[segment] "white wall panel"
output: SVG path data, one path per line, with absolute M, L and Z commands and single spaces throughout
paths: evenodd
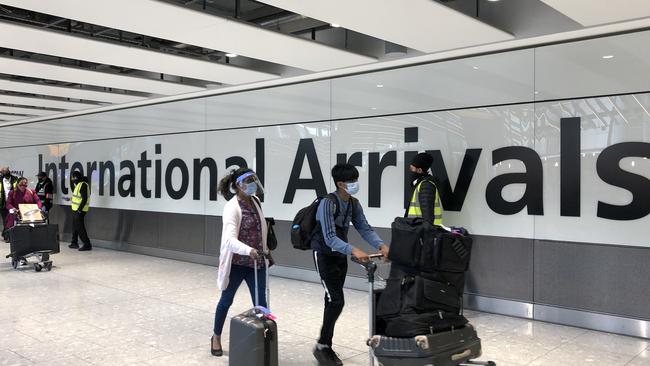
M 544 239 L 646 246 L 650 246 L 647 235 L 650 224 L 650 215 L 638 219 L 626 221 L 598 217 L 598 201 L 622 207 L 631 203 L 632 195 L 630 191 L 604 182 L 597 170 L 597 162 L 602 159 L 603 151 L 616 144 L 628 142 L 644 142 L 650 146 L 650 93 L 646 94 L 571 100 L 562 102 L 540 103 L 535 104 L 535 113 L 539 122 L 536 131 L 536 149 L 542 158 L 545 173 L 544 188 L 545 215 L 536 217 L 535 224 L 535 238 Z M 561 129 L 560 118 L 581 117 L 581 143 L 579 156 L 580 170 L 580 216 L 573 217 L 561 216 L 561 170 L 562 164 L 560 142 Z M 622 159 L 618 165 L 624 170 L 644 178 L 650 183 L 650 157 L 635 156 Z M 646 209 L 650 203 L 645 201 Z M 646 150 L 650 156 L 650 147 Z
M 460 212 L 444 211 L 444 221 L 447 225 L 466 226 L 471 232 L 489 235 L 520 237 L 533 237 L 533 218 L 524 211 L 508 216 L 495 214 L 487 205 L 485 195 L 486 186 L 491 179 L 504 173 L 525 172 L 524 165 L 516 161 L 509 161 L 496 166 L 492 165 L 492 151 L 501 147 L 518 146 L 533 148 L 532 105 L 524 105 L 464 110 L 449 112 L 426 113 L 343 121 L 333 123 L 332 151 L 350 153 L 363 152 L 363 165 L 360 169 L 361 192 L 357 195 L 363 204 L 370 224 L 388 228 L 395 217 L 403 215 L 403 171 L 410 161 L 405 161 L 404 151 L 440 150 L 451 182 L 452 190 L 456 185 L 466 149 L 482 149 L 465 201 Z M 387 151 L 397 151 L 397 166 L 386 169 L 381 181 L 381 207 L 373 208 L 368 207 L 368 185 L 378 183 L 369 181 L 369 161 L 368 152 L 379 152 L 382 157 Z M 514 202 L 523 195 L 524 185 L 515 184 L 504 189 L 503 198 Z M 417 127 L 419 132 L 418 142 L 405 143 L 404 128 Z M 337 159 L 332 155 L 332 164 Z
M 330 80 L 317 82 L 292 85 L 275 88 L 258 90 L 244 93 L 237 93 L 207 98 L 207 123 L 208 129 L 216 129 L 300 122 L 326 120 L 330 118 Z
M 530 101 L 533 96 L 533 74 L 534 54 L 531 49 L 513 52 L 456 60 L 335 79 L 332 80 L 332 117 L 339 118 L 456 108 Z
M 545 50 L 536 49 L 421 66 L 332 80 L 117 111 L 38 123 L 38 129 L 26 129 L 22 126 L 0 128 L 0 146 L 16 146 L 50 142 L 89 140 L 102 137 L 110 140 L 63 144 L 54 156 L 46 146 L 22 149 L 4 149 L 6 161 L 30 174 L 37 173 L 38 153 L 46 154 L 52 162 L 65 153 L 69 161 L 137 160 L 144 150 L 152 160 L 156 143 L 162 144 L 161 162 L 164 168 L 172 158 L 183 158 L 192 176 L 193 159 L 209 157 L 216 161 L 219 178 L 226 174 L 226 158 L 239 155 L 257 169 L 261 166 L 255 140 L 263 138 L 265 182 L 268 193 L 264 206 L 266 214 L 290 221 L 297 210 L 316 197 L 312 189 L 298 190 L 292 203 L 283 203 L 300 139 L 312 139 L 326 188 L 333 189 L 328 172 L 340 153 L 362 152 L 360 201 L 365 205 L 370 224 L 387 228 L 393 218 L 402 214 L 404 153 L 408 151 L 439 150 L 453 189 L 456 189 L 466 149 L 480 149 L 481 153 L 464 202 L 457 212 L 447 209 L 444 215 L 446 224 L 467 226 L 474 234 L 613 244 L 647 246 L 648 215 L 629 220 L 598 217 L 597 201 L 624 206 L 634 197 L 630 191 L 606 182 L 596 169 L 600 156 L 617 144 L 633 142 L 650 147 L 650 93 L 632 93 L 640 84 L 631 78 L 623 77 L 620 84 L 612 84 L 612 91 L 632 94 L 583 99 L 578 96 L 567 100 L 533 103 L 533 55 Z M 580 117 L 580 218 L 561 213 L 561 156 L 561 120 L 565 117 Z M 501 213 L 487 199 L 490 182 L 505 175 L 525 172 L 530 176 L 534 171 L 542 183 L 539 189 L 541 210 L 528 212 L 530 205 L 512 213 Z M 206 200 L 209 188 L 207 176 L 202 174 L 201 200 L 193 200 L 191 182 L 185 197 L 177 201 L 163 194 L 159 199 L 125 198 L 97 198 L 96 205 L 104 207 L 219 215 L 223 206 L 222 197 L 215 202 Z M 396 155 L 396 166 L 386 167 L 381 182 L 381 207 L 370 207 L 369 186 L 378 184 L 376 178 L 370 179 L 370 152 L 383 155 L 392 150 Z M 525 147 L 539 169 L 527 171 L 518 157 L 494 165 L 492 155 L 498 148 Z M 632 156 L 621 159 L 620 168 L 635 174 L 639 185 L 650 183 L 650 159 Z M 506 185 L 499 193 L 506 205 L 520 199 L 529 186 L 518 183 Z M 548 86 L 540 91 L 563 92 L 548 73 L 540 76 L 539 71 L 535 83 Z M 375 116 L 362 108 L 369 101 L 374 103 L 395 115 Z M 405 142 L 404 128 L 418 127 L 418 142 Z M 358 114 L 364 118 L 334 119 L 329 122 L 302 123 L 309 120 L 328 120 L 328 113 L 337 117 L 349 117 Z M 573 68 L 557 70 L 557 78 L 571 80 Z M 604 82 L 592 86 L 606 96 L 609 90 Z M 301 179 L 310 177 L 306 162 L 302 162 Z M 546 57 L 535 59 L 537 69 L 545 69 Z M 439 109 L 443 111 L 416 113 L 420 109 Z M 647 210 L 650 203 L 642 202 L 639 211 Z M 180 133 L 214 128 L 209 132 Z M 153 186 L 153 176 L 150 172 L 148 183 Z M 134 134 L 148 137 L 123 138 Z M 472 109 L 475 104 L 487 106 Z M 571 94 L 583 89 L 570 89 Z M 585 69 L 591 65 L 584 59 Z
M 648 70 L 650 63 L 650 49 L 647 45 L 650 38 L 650 32 L 641 32 L 629 34 L 537 48 L 535 52 L 535 80 L 536 100 L 606 95 L 635 92 L 650 91 L 650 74 Z
M 0 135 L 0 146 L 15 146 L 24 140 L 24 144 L 30 143 L 46 143 L 50 141 L 63 142 L 136 136 L 201 130 L 205 128 L 205 99 L 195 99 L 171 103 L 145 106 L 140 108 L 123 109 L 105 113 L 83 115 L 66 119 L 45 121 L 37 124 L 38 128 L 26 129 L 20 126 L 3 129 Z

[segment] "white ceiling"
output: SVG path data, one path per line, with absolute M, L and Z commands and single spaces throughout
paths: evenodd
M 79 110 L 102 106 L 97 104 L 81 103 L 72 102 L 57 100 L 43 98 L 18 96 L 10 95 L 0 94 L 0 103 L 20 105 L 41 107 L 68 110 Z
M 45 116 L 55 114 L 61 112 L 55 111 L 24 107 L 0 106 L 0 113 L 8 113 L 24 115 L 31 116 Z
M 650 0 L 552 0 L 542 0 L 543 2 L 576 21 L 585 26 L 592 26 L 602 24 L 625 21 L 635 19 L 650 17 Z
M 311 71 L 320 71 L 374 62 L 376 59 L 274 31 L 226 18 L 218 17 L 155 0 L 58 0 L 54 1 L 32 0 L 2 0 L 0 3 L 104 26 L 223 51 Z M 169 26 L 176 23 L 183 26 Z
M 36 83 L 21 82 L 10 80 L 0 79 L 0 90 L 12 91 L 24 93 L 60 97 L 102 102 L 119 103 L 126 103 L 145 99 L 147 98 L 124 94 L 112 93 L 76 88 L 55 86 Z
M 514 39 L 514 36 L 432 0 L 408 0 L 408 7 L 404 0 L 338 0 L 316 1 L 276 0 L 259 0 L 268 4 L 330 23 L 334 23 L 346 28 L 428 53 Z
M 239 84 L 271 79 L 279 76 L 277 75 L 201 60 L 188 58 L 170 54 L 96 40 L 33 27 L 7 23 L 0 23 L 0 47 L 32 52 L 42 53 L 54 56 L 86 61 L 160 73 L 168 74 L 228 84 Z
M 205 90 L 205 88 L 197 87 L 183 84 L 127 75 L 115 74 L 84 69 L 76 67 L 56 65 L 35 61 L 4 57 L 0 57 L 0 72 L 10 75 L 15 75 L 61 81 L 78 84 L 107 87 L 149 93 L 159 95 L 172 95 Z
M 547 20 L 552 33 L 561 33 L 552 24 L 593 25 L 623 21 L 650 16 L 650 0 L 503 0 L 495 2 L 486 0 L 454 0 L 445 4 L 432 0 L 399 0 L 329 0 L 325 1 L 305 0 L 238 0 L 245 9 L 242 16 L 232 14 L 226 8 L 236 2 L 228 0 L 194 1 L 166 0 L 0 0 L 0 4 L 11 9 L 0 9 L 0 120 L 13 120 L 92 108 L 102 105 L 137 102 L 147 98 L 203 91 L 223 85 L 239 85 L 316 72 L 345 73 L 345 68 L 366 67 L 388 60 L 384 48 L 387 41 L 404 47 L 403 58 L 426 54 L 442 54 L 447 51 L 482 45 L 498 47 L 497 43 L 529 37 L 524 25 L 509 29 L 505 24 L 522 23 L 534 16 Z M 494 21 L 491 16 L 497 13 L 516 21 L 510 22 Z M 239 54 L 238 58 L 226 57 L 225 52 Z M 209 4 L 208 10 L 201 10 L 200 3 Z M 332 28 L 331 23 L 341 25 L 340 29 Z M 548 10 L 542 16 L 539 8 Z M 522 3 L 535 3 L 531 8 Z

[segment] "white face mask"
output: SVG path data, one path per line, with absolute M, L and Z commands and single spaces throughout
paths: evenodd
M 355 195 L 359 190 L 359 182 L 352 182 L 350 183 L 346 183 L 346 192 L 351 195 Z

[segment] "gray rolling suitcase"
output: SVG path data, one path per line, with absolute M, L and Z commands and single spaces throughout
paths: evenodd
M 278 366 L 278 340 L 277 325 L 275 321 L 265 317 L 260 310 L 253 308 L 232 318 L 230 325 L 229 356 L 229 365 L 234 366 Z M 257 282 L 257 269 L 255 266 L 255 301 L 256 307 L 259 303 L 259 298 Z M 267 301 L 268 303 L 268 260 L 264 257 L 266 267 Z
M 468 324 L 464 327 L 449 331 L 406 338 L 396 338 L 376 335 L 369 340 L 369 344 L 373 350 L 375 356 L 381 366 L 450 366 L 474 364 L 493 365 L 493 362 L 473 362 L 469 360 L 481 357 L 481 344 L 476 332 L 472 326 Z

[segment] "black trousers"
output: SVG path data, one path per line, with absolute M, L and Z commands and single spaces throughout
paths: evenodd
M 91 244 L 85 228 L 85 217 L 86 213 L 82 211 L 72 211 L 72 215 L 73 221 L 72 219 L 73 228 L 71 244 L 78 244 L 78 238 L 80 238 L 82 242 L 86 245 L 90 246 Z
M 325 289 L 323 321 L 319 338 L 318 343 L 331 346 L 336 322 L 342 311 L 344 306 L 344 295 L 343 288 L 347 274 L 348 264 L 347 257 L 342 255 L 324 255 L 318 252 L 314 251 L 313 256 L 316 269 L 321 279 L 321 283 Z

